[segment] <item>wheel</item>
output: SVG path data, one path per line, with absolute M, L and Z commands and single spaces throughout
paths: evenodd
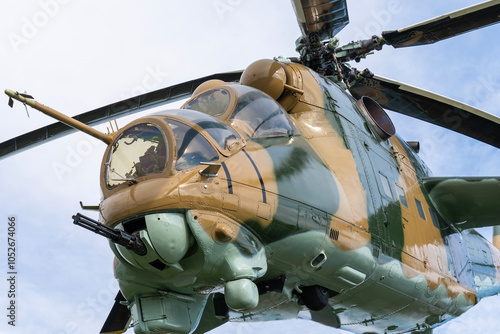
M 319 311 L 326 307 L 328 304 L 329 295 L 327 289 L 320 286 L 314 285 L 316 286 L 310 286 L 301 288 L 303 292 L 301 295 L 302 301 L 310 310 L 315 311 Z

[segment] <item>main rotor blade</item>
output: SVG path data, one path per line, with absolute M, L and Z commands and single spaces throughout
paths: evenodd
M 344 28 L 349 22 L 347 6 L 346 0 L 292 0 L 292 4 L 303 36 L 309 35 L 313 33 L 317 33 L 320 40 L 328 39 L 334 36 Z
M 127 99 L 83 113 L 72 117 L 88 125 L 96 125 L 117 118 L 143 111 L 158 106 L 162 104 L 174 102 L 190 96 L 199 84 L 212 79 L 219 79 L 228 82 L 238 81 L 241 75 L 242 71 L 213 74 L 205 77 L 192 80 Z M 35 146 L 50 140 L 56 139 L 64 135 L 72 133 L 76 130 L 60 122 L 54 123 L 0 143 L 0 160 L 10 155 Z
M 370 77 L 366 76 L 361 80 L 350 88 L 351 93 L 357 100 L 363 96 L 368 96 L 374 99 L 384 108 L 428 122 L 465 135 L 491 145 L 500 149 L 500 118 L 452 99 L 447 98 L 431 92 L 382 77 L 378 76 Z
M 500 21 L 500 0 L 491 0 L 463 9 L 405 28 L 393 31 L 388 31 L 381 33 L 386 43 L 396 48 L 430 44 L 452 37 L 496 23 Z

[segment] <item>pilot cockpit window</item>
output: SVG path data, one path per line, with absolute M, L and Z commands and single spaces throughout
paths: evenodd
M 284 110 L 279 103 L 264 93 L 256 89 L 250 87 L 239 85 L 231 86 L 238 92 L 238 97 L 237 104 L 234 111 L 228 121 L 234 126 L 240 129 L 251 137 L 258 138 L 268 137 L 289 136 L 293 135 L 293 129 Z
M 182 109 L 187 109 L 199 111 L 208 115 L 215 116 L 223 114 L 227 108 L 229 104 L 230 100 L 229 92 L 224 89 L 219 88 L 207 91 L 200 94 L 191 101 L 186 104 Z
M 201 162 L 214 162 L 220 158 L 214 148 L 210 144 L 197 130 L 187 125 L 177 121 L 169 119 L 165 121 L 169 124 L 173 131 L 177 147 L 177 154 L 176 169 L 180 171 L 186 169 L 200 165 Z
M 226 150 L 231 144 L 235 140 L 241 139 L 237 132 L 232 129 L 231 127 L 215 118 L 206 114 L 197 111 L 187 110 L 170 110 L 161 113 L 165 115 L 167 114 L 185 119 L 196 124 L 208 133 L 215 141 L 221 149 Z
M 106 177 L 108 186 L 113 187 L 126 181 L 130 181 L 149 174 L 162 173 L 166 168 L 167 148 L 165 139 L 161 130 L 151 123 L 141 123 L 133 126 L 125 131 L 112 146 L 109 158 L 107 162 Z

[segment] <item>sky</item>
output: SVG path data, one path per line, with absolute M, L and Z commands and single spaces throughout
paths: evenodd
M 289 0 L 267 0 L 116 1 L 28 0 L 22 1 L 6 0 L 0 15 L 0 87 L 30 93 L 40 102 L 71 116 L 129 97 L 213 73 L 243 69 L 255 60 L 280 56 L 296 56 L 295 41 L 300 34 Z M 0 333 L 98 333 L 112 305 L 117 288 L 112 272 L 113 256 L 105 239 L 73 225 L 71 215 L 81 211 L 79 204 L 96 205 L 100 201 L 99 170 L 105 145 L 84 134 L 76 133 L 23 152 L 0 161 L 0 257 L 4 259 L 0 269 L 0 311 Z M 428 46 L 394 50 L 389 47 L 354 66 L 453 98 L 500 116 L 500 46 L 497 42 L 500 26 L 494 26 Z M 437 176 L 482 176 L 499 175 L 500 155 L 497 149 L 462 136 L 391 112 L 398 133 L 405 139 L 421 141 L 421 156 Z M 355 39 L 365 39 L 384 30 L 398 29 L 458 9 L 475 4 L 477 0 L 400 0 L 352 1 L 348 2 L 351 23 L 338 35 L 345 44 Z M 434 333 L 495 332 L 500 324 L 497 306 L 499 298 L 492 297 L 484 300 L 467 313 L 437 329 Z M 49 117 L 31 109 L 28 117 L 23 106 L 17 103 L 12 110 L 7 105 L 8 97 L 0 97 L 0 142 L 53 122 Z M 248 324 L 226 324 L 212 333 L 293 333 L 344 333 L 304 320 Z M 16 327 L 7 324 L 8 291 L 7 244 L 7 221 L 11 216 L 16 216 Z M 121 128 L 140 115 L 117 120 Z M 491 239 L 491 229 L 482 229 L 486 237 Z M 82 212 L 96 219 L 94 212 Z M 107 125 L 99 125 L 98 129 L 105 131 Z M 179 103 L 166 107 L 175 108 Z

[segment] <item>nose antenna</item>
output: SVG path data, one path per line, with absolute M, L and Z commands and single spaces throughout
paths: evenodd
M 19 93 L 6 88 L 5 93 L 10 97 L 9 102 L 9 106 L 13 107 L 13 99 L 14 99 L 39 111 L 53 118 L 54 118 L 67 125 L 81 131 L 98 139 L 109 145 L 113 142 L 113 138 L 111 135 L 103 133 L 75 119 L 61 113 L 49 107 L 35 101 L 31 95 Z

